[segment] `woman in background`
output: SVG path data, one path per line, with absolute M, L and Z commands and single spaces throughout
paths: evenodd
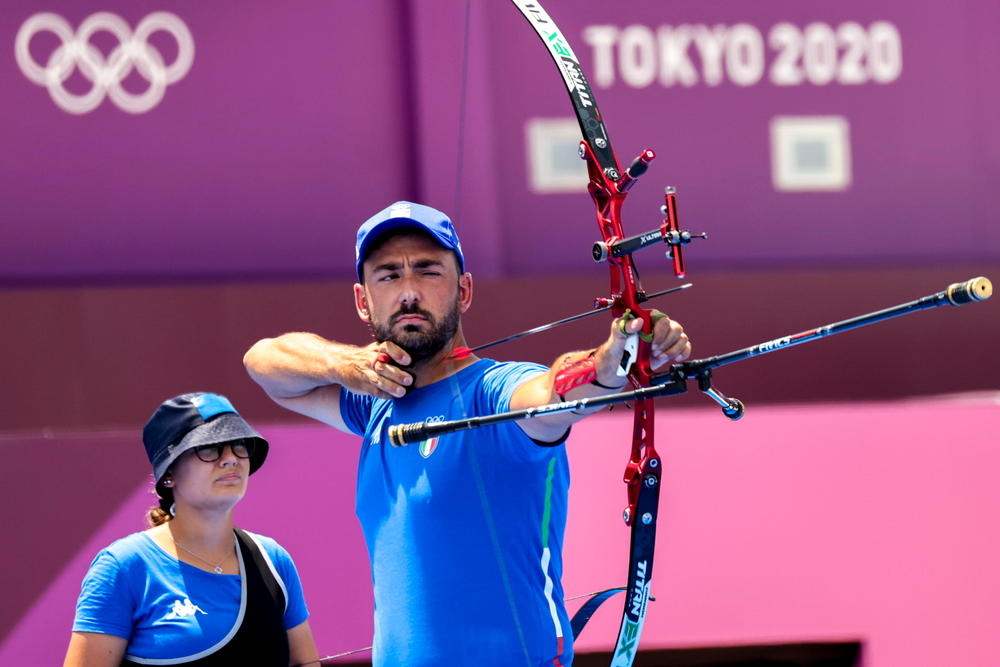
M 226 397 L 206 392 L 178 396 L 162 403 L 143 429 L 143 442 L 152 467 L 159 504 L 148 512 L 150 528 L 116 541 L 97 555 L 84 579 L 64 667 L 95 667 L 150 664 L 285 666 L 313 661 L 318 658 L 297 571 L 288 553 L 272 539 L 234 528 L 233 509 L 246 493 L 248 477 L 263 464 L 269 445 L 235 410 Z

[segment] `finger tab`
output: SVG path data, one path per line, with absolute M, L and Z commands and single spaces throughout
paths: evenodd
M 391 361 L 391 357 L 385 352 L 379 352 L 376 356 L 372 363 L 372 368 L 375 369 L 376 365 L 381 362 L 381 363 L 386 364 Z

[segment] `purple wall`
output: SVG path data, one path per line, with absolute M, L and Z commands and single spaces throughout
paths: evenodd
M 149 113 L 127 114 L 107 99 L 89 113 L 74 116 L 56 107 L 45 88 L 29 81 L 11 56 L 0 60 L 0 86 L 9 91 L 0 114 L 0 219 L 6 232 L 0 250 L 0 280 L 10 285 L 55 280 L 144 280 L 174 277 L 350 276 L 352 236 L 358 222 L 393 198 L 414 197 L 458 213 L 472 265 L 484 277 L 591 270 L 588 247 L 595 233 L 591 207 L 584 194 L 531 194 L 527 186 L 524 123 L 532 117 L 568 117 L 571 107 L 552 63 L 530 28 L 509 2 L 473 3 L 469 24 L 466 93 L 462 102 L 465 5 L 457 0 L 357 2 L 298 2 L 282 5 L 176 2 L 167 7 L 187 24 L 195 44 L 192 67 Z M 748 8 L 715 3 L 641 1 L 619 6 L 590 0 L 549 3 L 548 9 L 571 41 L 591 78 L 622 162 L 649 146 L 661 155 L 627 207 L 629 233 L 657 226 L 662 184 L 679 186 L 684 224 L 713 235 L 692 252 L 691 266 L 909 264 L 998 260 L 1000 235 L 992 222 L 1000 164 L 1000 93 L 992 81 L 1000 51 L 992 35 L 1000 10 L 986 0 L 958 5 L 935 0 L 918 12 L 900 0 L 851 1 L 825 7 L 780 2 Z M 802 34 L 807 25 L 892 24 L 901 38 L 900 74 L 886 82 L 777 85 L 769 79 L 782 50 L 768 40 L 783 21 Z M 839 115 L 850 123 L 853 181 L 849 190 L 837 193 L 778 193 L 771 187 L 768 125 L 778 115 Z M 586 30 L 602 26 L 652 39 L 666 28 L 688 32 L 681 57 L 694 76 L 690 86 L 660 82 L 673 69 L 641 57 L 640 41 L 615 41 L 600 60 Z M 717 25 L 727 34 L 760 38 L 760 80 L 742 82 L 723 58 L 716 77 L 692 36 Z M 8 3 L 0 24 L 9 45 L 38 5 L 28 2 Z M 132 29 L 162 5 L 113 2 L 99 9 L 118 13 Z M 98 9 L 65 1 L 45 6 L 75 27 Z M 52 33 L 41 33 L 29 43 L 34 60 L 43 64 L 59 43 Z M 179 47 L 162 31 L 150 39 L 171 63 Z M 97 32 L 91 43 L 107 55 L 118 42 L 107 32 Z M 90 86 L 78 70 L 64 86 L 82 95 Z M 134 71 L 122 85 L 136 94 L 149 85 Z M 636 69 L 654 74 L 652 82 L 636 81 Z M 837 50 L 838 68 L 848 58 L 844 44 Z M 462 164 L 458 201 L 455 171 Z M 652 252 L 639 265 L 656 265 Z
M 287 331 L 310 331 L 341 342 L 364 344 L 371 338 L 354 314 L 352 287 L 345 281 L 312 282 L 219 284 L 146 287 L 41 288 L 0 290 L 0 313 L 15 313 L 0 330 L 0 346 L 9 351 L 4 370 L 17 381 L 0 390 L 0 434 L 111 428 L 137 431 L 160 400 L 184 391 L 208 389 L 223 393 L 257 421 L 286 421 L 295 417 L 268 399 L 241 366 L 242 354 L 258 339 Z M 755 405 L 767 402 L 852 401 L 997 388 L 999 366 L 995 350 L 1000 331 L 996 299 L 985 303 L 932 309 L 717 370 L 716 386 Z M 934 293 L 955 281 L 978 275 L 1000 275 L 996 264 L 916 270 L 766 271 L 745 272 L 736 279 L 730 272 L 691 272 L 692 289 L 657 300 L 655 306 L 685 324 L 697 358 L 709 357 Z M 476 280 L 473 305 L 462 323 L 469 343 L 479 344 L 588 309 L 596 296 L 606 294 L 607 276 Z M 607 335 L 608 318 L 600 315 L 489 350 L 495 358 L 549 363 L 566 350 L 591 348 Z M 672 274 L 643 274 L 651 289 L 677 283 Z M 704 405 L 706 399 L 692 386 L 690 395 L 668 399 L 671 404 Z
M 398 102 L 410 95 L 401 45 L 406 41 L 396 2 L 211 3 L 180 1 L 165 7 L 185 21 L 195 43 L 194 61 L 187 76 L 167 87 L 162 102 L 146 114 L 127 114 L 107 99 L 92 112 L 75 116 L 56 107 L 45 88 L 29 82 L 10 55 L 18 28 L 40 8 L 36 2 L 8 2 L 0 19 L 7 57 L 0 59 L 0 87 L 7 92 L 0 114 L 0 189 L 4 243 L 0 245 L 0 280 L 18 283 L 50 279 L 107 279 L 200 276 L 327 275 L 349 265 L 355 224 L 388 199 L 413 196 L 409 126 Z M 59 0 L 44 7 L 64 17 L 74 28 L 97 10 L 116 12 L 134 29 L 145 16 L 165 8 L 162 3 L 114 1 L 95 6 Z M 43 63 L 60 42 L 52 34 L 42 32 L 31 43 L 36 60 Z M 168 64 L 179 48 L 165 32 L 152 36 Z M 79 71 L 65 85 L 81 95 L 89 86 Z M 135 93 L 149 86 L 134 72 L 122 85 Z M 107 52 L 118 43 L 103 31 L 92 42 Z
M 17 33 L 40 6 L 12 0 L 1 15 L 0 110 L 0 340 L 9 381 L 0 395 L 0 446 L 8 482 L 0 487 L 0 518 L 20 551 L 7 553 L 6 571 L 19 573 L 0 614 L 0 664 L 32 664 L 58 661 L 82 570 L 98 547 L 139 526 L 147 469 L 135 449 L 135 434 L 152 407 L 166 396 L 197 387 L 225 392 L 256 423 L 289 419 L 248 380 L 238 360 L 253 339 L 287 330 L 308 330 L 350 342 L 365 341 L 365 328 L 349 319 L 354 234 L 359 221 L 396 198 L 415 198 L 455 213 L 478 284 L 466 331 L 475 343 L 586 309 L 607 278 L 590 263 L 594 210 L 584 194 L 534 194 L 527 181 L 526 120 L 570 117 L 567 95 L 542 45 L 510 3 L 450 0 L 308 1 L 286 3 L 120 2 L 97 5 L 60 0 L 44 5 L 75 28 L 98 11 L 114 12 L 133 30 L 155 11 L 171 11 L 183 20 L 195 42 L 192 66 L 148 113 L 128 114 L 109 98 L 88 113 L 69 115 L 23 73 L 14 56 Z M 548 0 L 546 6 L 568 37 L 590 77 L 622 162 L 649 146 L 660 155 L 626 207 L 628 234 L 656 227 L 663 184 L 678 186 L 683 226 L 712 236 L 689 250 L 688 269 L 696 288 L 659 306 L 686 324 L 702 357 L 917 297 L 1000 267 L 1000 232 L 994 223 L 1000 167 L 1000 90 L 994 79 L 1000 60 L 1000 9 L 995 2 L 877 2 L 732 4 L 695 2 Z M 996 387 L 999 317 L 983 305 L 938 310 L 723 370 L 718 387 L 745 399 L 752 413 L 738 426 L 721 421 L 714 410 L 675 411 L 677 438 L 661 427 L 661 449 L 673 460 L 650 633 L 653 646 L 862 637 L 875 665 L 991 665 L 997 546 L 987 530 L 999 499 L 986 474 L 995 467 L 996 407 L 946 402 L 775 409 L 764 402 L 863 400 Z M 322 429 L 275 424 L 267 434 L 300 444 L 295 456 L 274 456 L 240 511 L 246 525 L 285 541 L 303 567 L 322 651 L 367 644 L 371 610 L 364 556 L 351 508 L 356 444 Z M 625 537 L 618 523 L 620 450 L 597 451 L 591 444 L 618 438 L 625 426 L 608 417 L 577 429 L 567 589 L 576 593 L 619 582 Z M 776 85 L 770 78 L 780 51 L 767 40 L 786 21 L 792 33 L 888 22 L 901 36 L 902 70 L 887 82 Z M 768 127 L 774 116 L 842 116 L 850 123 L 852 185 L 844 192 L 779 193 L 772 186 Z M 642 40 L 670 32 L 693 39 L 711 34 L 761 38 L 761 79 L 742 86 L 725 60 L 716 72 L 693 41 L 666 67 L 657 59 L 643 61 Z M 548 361 L 567 347 L 588 347 L 608 326 L 596 318 L 552 337 L 515 343 L 497 356 Z M 650 291 L 672 281 L 658 252 L 639 258 Z M 50 32 L 30 41 L 31 55 L 43 65 L 60 43 Z M 581 646 L 603 649 L 616 621 L 608 613 Z M 159 32 L 149 40 L 171 64 L 180 47 Z M 107 58 L 118 42 L 105 31 L 90 41 Z M 591 46 L 595 27 L 617 37 L 609 51 Z M 90 88 L 78 70 L 63 85 L 78 96 Z M 136 95 L 149 85 L 134 71 L 121 84 Z M 689 66 L 690 85 L 661 83 Z M 672 407 L 704 405 L 704 396 L 677 398 Z
M 995 435 L 1000 427 L 996 392 L 977 396 L 843 406 L 753 408 L 741 423 L 728 422 L 715 409 L 665 410 L 660 413 L 658 449 L 666 464 L 653 592 L 643 643 L 646 648 L 835 640 L 862 640 L 867 667 L 910 665 L 956 665 L 986 667 L 995 664 L 995 624 L 1000 596 L 1000 542 L 991 527 L 1000 508 L 993 472 L 1000 464 Z M 302 576 L 321 655 L 370 645 L 371 597 L 365 550 L 352 508 L 357 439 L 321 426 L 266 426 L 260 430 L 274 444 L 267 465 L 253 478 L 249 494 L 238 509 L 237 520 L 250 529 L 274 536 L 292 552 Z M 570 446 L 573 481 L 566 544 L 565 590 L 571 596 L 622 584 L 629 537 L 619 518 L 626 494 L 621 481 L 632 417 L 619 412 L 594 417 L 576 427 Z M 7 583 L 6 608 L 20 610 L 20 621 L 0 644 L 1 664 L 55 664 L 64 652 L 80 580 L 93 554 L 112 540 L 140 528 L 142 512 L 150 503 L 146 470 L 129 475 L 133 489 L 101 515 L 78 515 L 93 533 L 69 543 L 65 562 L 45 570 L 51 584 L 27 597 L 19 577 Z M 28 438 L 4 442 L 5 458 L 23 461 L 25 473 L 0 488 L 4 512 L 29 497 L 38 512 L 34 530 L 41 535 L 62 531 L 65 501 L 94 482 L 76 477 L 50 493 L 38 494 L 48 480 L 42 444 L 74 448 L 75 437 L 60 435 L 44 443 Z M 596 614 L 579 643 L 580 651 L 608 650 L 618 629 L 617 598 Z M 142 467 L 140 447 L 120 435 L 107 441 L 108 452 Z M 19 554 L 7 549 L 4 571 L 26 570 L 27 559 L 45 553 L 30 546 Z
M 947 263 L 964 258 L 997 258 L 1000 242 L 995 223 L 996 183 L 1000 174 L 1000 128 L 991 120 L 1000 115 L 1000 90 L 993 79 L 1000 52 L 991 30 L 1000 20 L 996 3 L 980 2 L 957 5 L 940 0 L 922 4 L 919 12 L 907 1 L 848 1 L 834 4 L 765 3 L 631 2 L 626 8 L 607 2 L 573 2 L 573 8 L 546 3 L 594 82 L 594 52 L 581 37 L 587 26 L 641 27 L 653 32 L 661 26 L 729 26 L 748 23 L 766 40 L 764 78 L 750 86 L 739 86 L 724 76 L 718 86 L 709 86 L 701 73 L 696 85 L 665 87 L 656 81 L 644 87 L 627 86 L 620 73 L 621 53 L 614 51 L 615 82 L 595 91 L 621 162 L 628 162 L 644 148 L 651 147 L 660 155 L 634 190 L 627 208 L 631 234 L 655 227 L 664 183 L 679 187 L 681 220 L 691 230 L 712 232 L 710 241 L 691 247 L 690 265 L 735 269 L 746 266 Z M 766 46 L 771 28 L 784 21 L 802 27 L 817 21 L 836 27 L 845 22 L 892 22 L 902 38 L 902 74 L 890 83 L 777 86 L 768 80 L 778 52 Z M 504 3 L 491 3 L 491 51 L 504 53 L 490 73 L 496 92 L 508 87 L 516 93 L 493 98 L 498 144 L 512 154 L 523 145 L 521 125 L 526 116 L 567 116 L 570 104 L 540 44 Z M 531 239 L 530 244 L 509 244 L 506 266 L 514 275 L 546 264 L 553 270 L 585 269 L 587 262 L 575 230 L 593 214 L 581 195 L 528 196 L 524 191 L 523 161 L 510 157 L 502 174 L 502 218 L 510 228 L 510 239 Z M 777 193 L 770 184 L 769 119 L 779 115 L 842 115 L 850 122 L 854 177 L 851 189 L 840 193 Z M 641 268 L 657 261 L 651 252 L 639 260 Z M 700 74 L 696 47 L 686 50 Z

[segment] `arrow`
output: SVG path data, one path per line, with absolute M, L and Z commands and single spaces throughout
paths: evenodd
M 455 348 L 445 359 L 446 361 L 466 358 L 472 353 L 504 343 L 523 337 L 537 333 L 608 310 L 615 306 L 615 302 L 604 306 L 530 329 L 498 340 L 471 348 L 460 346 Z M 688 283 L 648 295 L 643 300 L 647 300 L 692 287 L 693 283 Z

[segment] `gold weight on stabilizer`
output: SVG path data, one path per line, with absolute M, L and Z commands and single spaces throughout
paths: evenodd
M 991 281 L 987 277 L 980 276 L 961 283 L 956 283 L 949 286 L 947 290 L 947 298 L 952 305 L 960 305 L 971 302 L 979 302 L 991 298 L 993 290 Z

